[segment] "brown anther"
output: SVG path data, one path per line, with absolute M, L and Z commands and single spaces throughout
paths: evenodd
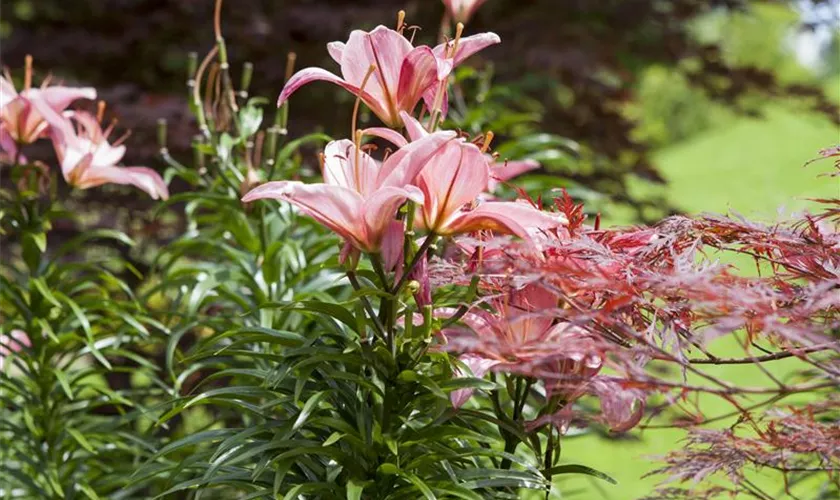
M 25 58 L 24 83 L 23 90 L 27 91 L 31 88 L 32 80 L 32 75 L 33 59 L 31 55 L 27 54 Z
M 112 133 L 118 123 L 118 119 L 114 118 L 113 118 L 108 126 L 104 131 L 103 129 L 103 136 L 106 138 Z M 100 121 L 102 120 L 97 120 Z
M 113 142 L 112 146 L 118 146 L 122 144 L 132 135 L 132 131 L 129 129 L 121 136 L 115 141 Z
M 404 23 L 406 15 L 405 11 L 403 10 L 399 10 L 397 16 L 397 22 L 396 31 L 398 31 L 401 35 L 405 26 Z
M 97 106 L 96 119 L 98 123 L 101 123 L 103 119 L 106 107 L 106 102 L 103 100 L 101 100 L 97 102 Z
M 325 155 L 323 152 L 319 152 L 321 153 L 318 153 L 318 161 L 322 171 L 323 173 L 325 166 Z
M 494 133 L 491 131 L 489 131 L 485 134 L 483 144 L 481 147 L 481 151 L 482 153 L 486 153 L 489 148 L 492 141 L 494 137 Z
M 448 57 L 453 59 L 457 53 L 458 48 L 460 41 L 460 39 L 464 29 L 464 24 L 459 22 L 456 26 L 456 32 L 455 36 L 454 41 L 451 48 L 451 52 Z

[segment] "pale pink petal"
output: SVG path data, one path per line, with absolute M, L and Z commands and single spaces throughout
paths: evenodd
M 387 159 L 383 164 L 378 176 L 377 184 L 381 186 L 390 186 L 401 187 L 413 182 L 420 171 L 424 169 L 430 161 L 442 152 L 446 145 L 456 137 L 456 133 L 451 131 L 440 131 L 415 141 L 401 148 Z
M 351 243 L 358 248 L 366 248 L 367 235 L 364 225 L 359 217 L 362 212 L 363 200 L 357 192 L 343 187 L 323 184 L 306 184 L 296 181 L 274 181 L 262 185 L 252 190 L 243 197 L 242 201 L 247 203 L 260 199 L 277 199 L 286 201 L 293 204 L 303 212 Z
M 380 127 L 371 127 L 363 130 L 364 135 L 378 137 L 386 140 L 398 147 L 402 147 L 408 144 L 408 142 L 402 134 L 390 128 Z M 405 114 L 403 111 L 401 115 Z
M 4 78 L 5 77 L 0 76 L 0 108 L 4 107 L 18 96 L 13 84 Z
M 478 194 L 486 189 L 489 178 L 489 165 L 485 157 L 475 145 L 459 140 L 447 143 L 442 151 L 430 159 L 429 163 L 422 171 L 417 179 L 417 185 L 423 191 L 426 201 L 423 207 L 423 225 L 432 231 L 447 230 L 443 226 L 457 210 L 474 200 Z
M 474 14 L 477 10 L 486 0 L 443 0 L 451 17 L 452 17 L 455 22 L 461 22 L 466 23 Z
M 327 49 L 329 54 L 334 61 L 340 65 L 342 61 L 343 52 L 345 48 L 345 43 L 339 41 L 335 41 L 327 44 Z
M 163 179 L 154 170 L 144 167 L 99 166 L 87 168 L 79 175 L 73 176 L 74 186 L 83 189 L 94 187 L 109 183 L 113 184 L 132 185 L 146 192 L 154 199 L 168 199 L 168 191 Z
M 360 96 L 365 103 L 378 116 L 387 116 L 387 109 L 381 105 L 381 100 L 375 95 L 370 92 L 370 87 L 366 86 L 365 91 L 361 91 L 358 87 L 321 68 L 311 67 L 299 71 L 289 79 L 278 98 L 277 105 L 279 107 L 296 91 L 302 86 L 315 81 L 326 81 L 340 86 L 355 95 Z
M 539 162 L 532 160 L 524 160 L 522 161 L 508 161 L 501 163 L 495 163 L 491 168 L 491 176 L 499 181 L 506 181 L 525 173 L 539 168 L 540 166 Z
M 386 230 L 391 222 L 395 218 L 397 209 L 408 199 L 418 203 L 423 203 L 423 196 L 419 189 L 413 186 L 406 186 L 402 188 L 387 186 L 379 189 L 365 201 L 361 212 L 367 225 L 367 232 L 369 245 L 368 250 L 377 250 L 380 246 Z
M 21 163 L 27 163 L 26 157 L 22 155 L 18 156 L 18 147 L 16 142 L 12 136 L 7 131 L 4 126 L 0 125 L 0 152 L 4 153 L 10 162 L 15 160 L 15 157 Z
M 374 74 L 385 91 L 390 105 L 398 106 L 398 91 L 400 80 L 400 73 L 404 61 L 413 48 L 410 42 L 398 32 L 383 26 L 379 26 L 368 34 L 367 41 L 368 58 L 377 68 Z
M 121 167 L 122 170 L 128 170 L 134 179 L 132 184 L 146 192 L 154 199 L 168 200 L 169 196 L 168 188 L 163 179 L 156 171 L 146 167 Z
M 453 375 L 457 378 L 471 377 L 476 378 L 483 378 L 490 369 L 500 363 L 499 361 L 485 358 L 476 355 L 468 354 L 464 354 L 458 358 L 460 362 L 468 368 L 469 372 L 465 371 L 461 366 L 456 366 Z M 466 388 L 453 391 L 450 395 L 450 399 L 454 408 L 460 408 L 472 395 L 475 389 Z
M 453 62 L 455 66 L 459 65 L 465 59 L 489 46 L 500 43 L 501 40 L 499 36 L 492 32 L 488 32 L 466 37 L 462 37 L 459 41 L 457 51 Z M 452 40 L 434 47 L 434 52 L 435 56 L 441 59 L 453 59 L 445 57 L 446 51 L 455 42 Z
M 397 276 L 401 275 L 402 270 L 404 245 L 405 223 L 399 220 L 392 220 L 386 229 L 383 238 L 381 246 L 381 252 L 385 270 L 389 272 L 396 271 Z
M 644 395 L 640 390 L 624 388 L 619 381 L 604 377 L 596 377 L 591 384 L 591 391 L 600 397 L 602 418 L 609 425 L 611 430 L 615 432 L 626 432 L 638 424 L 644 415 L 645 405 Z
M 491 230 L 498 233 L 515 235 L 527 241 L 531 241 L 529 230 L 545 230 L 554 228 L 562 225 L 563 221 L 559 218 L 538 210 L 523 203 L 513 202 L 485 202 L 472 210 L 458 213 L 441 228 L 440 234 L 453 234 L 483 230 Z
M 422 46 L 414 49 L 406 55 L 403 61 L 399 76 L 398 94 L 398 108 L 407 111 L 413 110 L 427 89 L 437 87 L 437 71 L 438 67 L 437 60 L 430 47 Z
M 42 89 L 32 89 L 29 91 L 33 94 L 30 98 L 36 100 L 36 90 L 38 91 L 37 98 L 41 99 L 57 112 L 63 111 L 74 101 L 80 99 L 87 99 L 91 100 L 96 99 L 97 94 L 95 89 L 90 87 L 80 88 L 57 86 L 52 86 Z
M 377 189 L 376 181 L 380 168 L 377 161 L 362 151 L 358 151 L 355 145 L 351 140 L 331 141 L 325 148 L 324 155 L 324 167 L 323 176 L 326 184 L 344 187 L 358 192 L 364 199 Z
M 435 85 L 424 92 L 423 99 L 427 109 L 432 111 L 435 104 L 437 89 Z M 445 118 L 448 112 L 448 89 L 444 88 L 442 97 L 440 103 L 440 117 Z
M 347 82 L 357 87 L 361 86 L 371 66 L 375 66 L 376 69 L 365 85 L 364 90 L 372 96 L 375 105 L 365 99 L 366 104 L 389 126 L 398 126 L 397 91 L 399 80 L 399 72 L 404 58 L 412 49 L 411 44 L 400 34 L 383 26 L 379 26 L 369 33 L 358 30 L 352 32 L 342 53 L 341 68 L 342 75 Z
M 429 135 L 427 131 L 420 122 L 405 111 L 401 111 L 400 116 L 405 126 L 408 136 L 411 141 L 416 141 Z

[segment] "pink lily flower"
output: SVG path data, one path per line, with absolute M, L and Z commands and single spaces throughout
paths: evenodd
M 16 329 L 11 331 L 8 335 L 4 334 L 0 335 L 0 370 L 2 370 L 4 365 L 4 359 L 12 353 L 19 352 L 25 347 L 31 346 L 30 340 L 26 333 L 18 329 Z
M 51 136 L 64 178 L 70 185 L 82 189 L 86 189 L 109 183 L 135 186 L 149 194 L 154 199 L 167 199 L 169 195 L 167 187 L 160 175 L 152 169 L 145 167 L 128 167 L 118 166 L 126 151 L 125 146 L 116 143 L 112 145 L 108 141 L 108 136 L 111 131 L 110 127 L 103 131 L 96 117 L 88 113 L 79 111 L 65 112 L 66 116 L 60 116 L 48 107 L 40 106 L 40 110 L 50 125 Z
M 445 48 L 443 44 L 433 49 L 427 46 L 414 47 L 401 33 L 380 25 L 371 32 L 354 30 L 346 43 L 332 41 L 327 47 L 330 55 L 340 66 L 342 77 L 318 67 L 307 68 L 298 72 L 287 82 L 278 99 L 277 106 L 281 105 L 300 87 L 313 81 L 320 80 L 330 82 L 340 86 L 357 96 L 389 127 L 398 128 L 402 126 L 400 111 L 412 112 L 421 98 L 433 99 L 434 95 L 436 84 L 447 77 L 453 64 L 457 64 L 474 53 L 489 45 L 501 42 L 497 35 L 488 33 L 462 39 L 451 63 L 444 63 Z M 364 82 L 372 66 L 373 74 Z
M 96 99 L 96 90 L 92 88 L 76 88 L 60 86 L 55 86 L 39 88 L 26 88 L 18 93 L 11 82 L 0 76 L 0 147 L 12 156 L 16 155 L 19 145 L 29 144 L 46 135 L 48 124 L 39 109 L 46 107 L 58 113 L 62 112 L 74 101 L 78 99 Z
M 483 378 L 492 368 L 500 363 L 500 361 L 481 357 L 476 355 L 468 354 L 460 355 L 458 360 L 468 368 L 469 372 L 465 371 L 460 367 L 456 367 L 453 374 L 458 378 L 470 376 L 477 378 Z M 453 391 L 450 395 L 450 400 L 453 407 L 458 409 L 472 397 L 474 389 L 466 388 Z
M 486 0 L 442 0 L 450 17 L 456 22 L 460 22 L 464 23 L 468 22 L 478 9 Z
M 374 253 L 380 252 L 385 234 L 394 232 L 391 224 L 400 205 L 407 200 L 423 203 L 423 193 L 411 183 L 421 169 L 438 156 L 455 137 L 454 132 L 438 132 L 398 150 L 380 164 L 349 140 L 334 141 L 327 145 L 323 161 L 323 171 L 324 183 L 306 184 L 296 181 L 274 181 L 255 188 L 243 197 L 242 201 L 247 203 L 259 199 L 280 199 L 293 204 L 306 214 L 339 235 L 356 250 Z M 387 250 L 389 256 L 398 250 Z
M 431 161 L 417 178 L 416 184 L 423 192 L 426 201 L 418 211 L 418 225 L 442 236 L 482 230 L 492 230 L 499 233 L 515 235 L 527 241 L 531 241 L 531 232 L 554 228 L 566 223 L 563 218 L 545 213 L 525 203 L 517 202 L 483 202 L 473 207 L 479 195 L 488 190 L 494 170 L 491 166 L 492 156 L 484 153 L 476 146 L 458 139 L 446 145 L 447 149 Z M 401 147 L 411 143 L 398 133 L 387 128 L 375 127 L 364 130 L 365 134 L 381 137 Z M 429 134 L 416 119 L 403 112 L 401 116 L 405 124 L 407 133 L 412 142 L 423 138 Z
M 540 167 L 539 161 L 531 160 L 496 162 L 492 155 L 485 153 L 485 157 L 490 164 L 490 176 L 487 191 L 493 193 L 502 183 L 527 172 L 532 171 Z M 372 127 L 365 130 L 365 135 L 375 136 L 386 140 L 398 147 L 402 147 L 409 143 L 409 140 L 413 141 L 426 136 L 428 133 L 421 123 L 405 112 L 401 112 L 401 117 L 405 126 L 409 139 L 392 129 L 380 127 Z
M 491 169 L 486 157 L 476 145 L 459 140 L 447 144 L 447 151 L 434 159 L 418 176 L 416 183 L 424 195 L 425 200 L 418 217 L 419 225 L 436 234 L 446 236 L 483 230 L 490 230 L 502 234 L 512 234 L 532 243 L 531 232 L 555 228 L 566 222 L 559 217 L 550 215 L 522 202 L 485 201 L 476 205 L 477 197 L 488 188 Z
M 603 363 L 603 354 L 600 348 L 585 331 L 566 322 L 554 323 L 554 319 L 543 312 L 557 307 L 558 297 L 555 293 L 538 285 L 529 285 L 523 289 L 512 293 L 508 297 L 492 301 L 496 315 L 479 309 L 467 314 L 461 319 L 473 332 L 466 333 L 456 327 L 442 332 L 447 341 L 447 350 L 466 352 L 458 358 L 468 366 L 476 377 L 480 377 L 492 369 L 507 371 L 542 373 L 549 365 L 552 373 L 575 379 L 570 390 L 568 383 L 562 386 L 546 381 L 547 391 L 571 390 L 570 399 L 582 395 L 578 388 L 585 386 L 584 382 L 597 374 Z M 459 406 L 470 397 L 472 390 L 465 389 L 451 395 L 453 405 Z

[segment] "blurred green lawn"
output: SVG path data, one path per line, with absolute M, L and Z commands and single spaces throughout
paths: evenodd
M 731 210 L 756 219 L 770 221 L 777 219 L 780 207 L 787 213 L 815 207 L 807 198 L 840 197 L 840 179 L 817 175 L 831 171 L 832 164 L 827 160 L 802 169 L 803 162 L 814 157 L 819 149 L 840 143 L 840 131 L 823 117 L 780 106 L 769 106 L 764 119 L 739 118 L 724 126 L 702 134 L 686 142 L 660 151 L 656 156 L 657 163 L 669 182 L 667 194 L 669 200 L 688 213 L 710 212 L 723 213 Z M 681 431 L 669 430 L 634 431 L 628 440 L 612 441 L 593 435 L 567 439 L 563 449 L 564 462 L 588 465 L 607 473 L 620 483 L 616 486 L 583 476 L 568 476 L 557 483 L 565 494 L 572 498 L 628 500 L 645 496 L 661 478 L 639 478 L 659 465 L 652 457 L 680 447 Z M 742 384 L 759 385 L 767 378 L 753 366 L 724 366 L 714 371 L 717 376 Z M 718 400 L 706 398 L 707 417 L 727 413 L 732 408 Z M 774 362 L 771 368 L 775 374 L 789 373 L 796 365 L 794 360 Z M 772 475 L 757 479 L 769 492 L 778 493 L 780 486 Z M 737 349 L 730 339 L 724 339 L 715 347 L 721 351 Z M 840 90 L 840 79 L 835 79 L 829 89 L 834 95 Z

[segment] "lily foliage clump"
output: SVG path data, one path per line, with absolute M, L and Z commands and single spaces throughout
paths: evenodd
M 609 436 L 676 426 L 686 430 L 684 446 L 661 458 L 659 499 L 745 494 L 760 498 L 837 492 L 840 463 L 840 343 L 840 199 L 819 200 L 821 211 L 769 225 L 734 216 L 674 216 L 648 227 L 605 228 L 565 191 L 547 190 L 531 197 L 510 179 L 540 167 L 534 160 L 504 156 L 519 149 L 515 135 L 498 140 L 467 104 L 457 68 L 501 40 L 493 33 L 466 35 L 464 24 L 482 2 L 448 2 L 439 43 L 428 47 L 400 11 L 395 29 L 379 26 L 326 46 L 338 73 L 315 67 L 293 72 L 293 55 L 271 123 L 265 123 L 266 100 L 247 95 L 254 68 L 246 62 L 236 86 L 221 29 L 221 1 L 216 4 L 216 44 L 202 60 L 190 57 L 188 87 L 197 126 L 190 163 L 169 154 L 166 123 L 160 122 L 159 139 L 166 172 L 121 164 L 127 135 L 113 140 L 104 102 L 91 107 L 95 89 L 33 83 L 33 62 L 27 58 L 19 91 L 8 74 L 2 80 L 1 120 L 3 261 L 0 270 L 0 495 L 4 498 L 325 498 L 357 499 L 452 498 L 561 498 L 569 473 L 615 483 L 599 463 L 581 463 L 563 447 L 568 440 L 597 431 Z M 175 233 L 148 236 L 157 244 L 144 246 L 117 229 L 94 227 L 73 210 L 67 187 L 90 190 L 106 184 L 132 185 L 160 201 L 151 217 L 179 219 Z M 338 85 L 355 98 L 348 138 L 288 137 L 289 98 L 318 80 Z M 731 380 L 719 374 L 723 365 L 751 365 L 755 379 Z M 32 143 L 50 141 L 56 154 L 47 161 L 27 159 Z M 711 401 L 725 402 L 726 413 L 706 411 Z M 756 479 L 756 471 L 776 473 L 776 483 Z M 738 272 L 736 262 L 755 262 L 755 271 Z M 70 227 L 78 234 L 68 240 L 56 232 Z

